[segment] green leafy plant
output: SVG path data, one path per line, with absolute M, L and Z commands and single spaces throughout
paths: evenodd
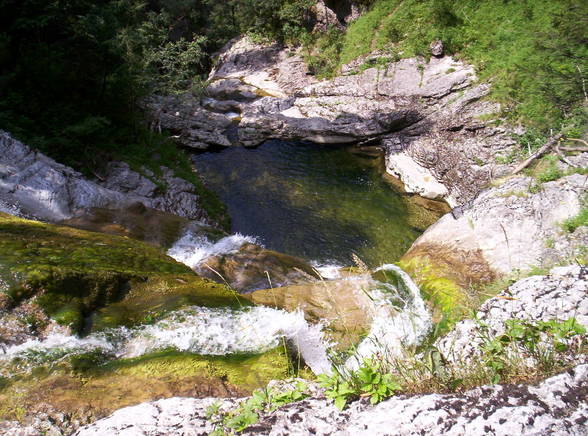
M 368 358 L 359 369 L 348 373 L 343 371 L 333 373 L 332 375 L 319 375 L 319 384 L 326 389 L 325 393 L 327 397 L 333 400 L 336 407 L 341 410 L 351 401 L 360 397 L 369 397 L 371 404 L 376 404 L 393 395 L 397 391 L 401 389 L 400 385 L 395 379 L 392 374 L 386 372 L 381 364 Z
M 294 389 L 281 392 L 274 389 L 265 388 L 254 391 L 251 397 L 239 404 L 236 409 L 227 412 L 221 411 L 221 403 L 214 403 L 206 410 L 206 417 L 214 423 L 216 428 L 213 434 L 220 436 L 221 435 L 237 433 L 246 429 L 259 421 L 260 415 L 264 413 L 269 413 L 286 404 L 302 400 L 308 396 L 307 392 L 308 386 L 302 381 L 295 382 Z

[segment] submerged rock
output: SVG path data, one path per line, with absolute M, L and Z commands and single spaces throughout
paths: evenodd
M 345 279 L 331 280 L 272 289 L 259 290 L 245 296 L 255 304 L 278 308 L 288 311 L 302 310 L 307 320 L 314 323 L 320 322 L 325 324 L 331 338 L 341 350 L 359 342 L 360 336 L 366 334 L 369 330 L 374 317 L 373 308 L 368 292 L 369 288 L 373 285 L 369 276 L 362 275 Z
M 303 259 L 266 249 L 258 245 L 245 243 L 236 251 L 211 256 L 206 258 L 196 266 L 195 271 L 202 276 L 221 283 L 225 283 L 239 292 L 246 293 L 270 287 L 280 287 L 300 283 L 305 283 L 319 279 L 320 275 Z
M 355 402 L 346 410 L 341 412 L 327 399 L 314 397 L 284 406 L 272 413 L 261 417 L 260 421 L 241 434 L 248 435 L 356 435 L 419 435 L 423 434 L 482 435 L 490 433 L 498 435 L 528 435 L 547 434 L 584 435 L 588 429 L 588 365 L 581 365 L 569 371 L 550 378 L 535 386 L 519 385 L 502 385 L 486 386 L 455 394 L 434 394 L 394 397 L 372 407 L 365 401 Z M 177 434 L 190 435 L 210 434 L 214 429 L 205 412 L 214 400 L 204 399 L 173 398 L 119 410 L 109 417 L 78 430 L 76 436 L 103 434 L 160 436 Z M 236 407 L 236 401 L 230 400 L 221 403 L 223 408 Z

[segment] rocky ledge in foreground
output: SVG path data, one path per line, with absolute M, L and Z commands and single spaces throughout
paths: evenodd
M 249 435 L 395 435 L 447 434 L 456 435 L 544 435 L 549 434 L 584 435 L 588 430 L 588 365 L 579 365 L 573 369 L 548 379 L 536 386 L 516 385 L 504 385 L 484 386 L 459 394 L 444 395 L 436 394 L 394 397 L 373 407 L 364 401 L 352 404 L 350 408 L 342 412 L 335 408 L 331 402 L 321 397 L 315 397 L 285 406 L 265 417 L 252 428 L 242 433 Z M 106 435 L 132 436 L 195 435 L 209 434 L 215 429 L 206 416 L 206 409 L 218 399 L 172 398 L 121 409 L 109 417 L 79 430 L 75 436 Z M 224 400 L 224 406 L 236 405 L 235 400 Z

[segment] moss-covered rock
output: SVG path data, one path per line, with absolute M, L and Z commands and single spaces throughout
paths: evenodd
M 5 310 L 13 309 L 25 302 L 31 302 L 43 309 L 51 318 L 75 331 L 80 332 L 87 317 L 97 310 L 104 309 L 97 318 L 99 326 L 130 325 L 143 322 L 148 318 L 188 305 L 196 304 L 203 306 L 232 306 L 246 304 L 232 290 L 199 277 L 186 266 L 167 256 L 161 249 L 142 242 L 124 237 L 92 232 L 27 220 L 0 213 L 0 285 L 2 292 L 1 304 Z
M 39 404 L 49 404 L 54 409 L 70 416 L 76 416 L 82 413 L 91 414 L 94 419 L 104 416 L 119 408 L 151 400 L 176 396 L 197 397 L 216 397 L 243 396 L 249 394 L 255 389 L 265 386 L 270 380 L 285 378 L 290 370 L 288 357 L 282 348 L 257 355 L 205 356 L 173 351 L 164 351 L 130 359 L 121 359 L 101 365 L 98 357 L 90 354 L 78 356 L 57 368 L 41 368 L 35 374 L 12 380 L 4 379 L 0 389 L 0 419 L 21 419 Z

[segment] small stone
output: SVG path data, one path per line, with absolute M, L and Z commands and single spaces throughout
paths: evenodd
M 430 51 L 433 56 L 438 57 L 442 57 L 443 55 L 444 49 L 443 42 L 440 40 L 434 40 L 430 45 Z

